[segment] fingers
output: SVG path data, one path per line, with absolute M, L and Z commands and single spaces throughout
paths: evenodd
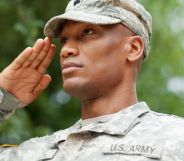
M 55 49 L 56 48 L 54 44 L 52 44 L 51 39 L 47 37 L 43 40 L 38 40 L 33 47 L 33 52 L 30 57 L 29 60 L 28 58 L 24 64 L 24 67 L 30 67 L 34 69 L 35 69 L 42 74 L 43 74 L 50 64 L 52 60 L 54 55 Z
M 39 66 L 37 67 L 38 73 L 39 71 L 42 75 L 43 74 L 50 64 L 52 62 L 55 51 L 56 48 L 54 44 L 53 43 L 50 47 L 46 56 Z
M 36 56 L 33 56 L 34 61 L 32 61 L 32 65 L 31 63 L 30 67 L 35 68 L 43 61 L 49 50 L 51 46 L 51 39 L 47 37 L 44 39 L 44 45 L 41 50 L 41 51 L 36 50 L 36 47 L 35 50 L 35 54 L 32 54 Z M 34 46 L 33 49 L 34 51 Z
M 50 75 L 46 74 L 41 77 L 43 78 L 41 78 L 39 83 L 38 84 L 35 88 L 33 92 L 34 92 L 34 96 L 37 97 L 43 90 L 47 88 L 51 81 L 51 79 Z
M 30 56 L 32 52 L 32 48 L 31 47 L 27 47 L 15 60 L 11 63 L 9 67 L 11 68 L 9 69 L 15 70 L 21 67 L 22 67 L 22 66 L 29 57 Z
M 50 64 L 53 58 L 55 52 L 55 48 L 56 48 L 54 44 L 52 44 L 51 39 L 47 37 L 43 40 L 44 39 L 38 39 L 32 48 L 30 47 L 26 48 L 10 65 L 10 69 L 14 70 L 18 70 L 20 68 L 24 69 L 25 68 L 30 68 L 28 67 L 35 69 L 40 73 L 43 74 Z
M 33 52 L 31 54 L 24 63 L 23 66 L 24 67 L 29 67 L 31 65 L 38 55 L 40 55 L 40 54 L 42 50 L 45 45 L 45 41 L 42 39 L 38 39 L 32 48 L 33 48 Z

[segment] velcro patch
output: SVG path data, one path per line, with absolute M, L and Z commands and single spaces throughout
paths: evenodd
M 106 146 L 103 151 L 104 154 L 119 154 L 136 155 L 143 155 L 150 158 L 156 159 L 160 159 L 161 157 L 162 152 L 163 148 L 163 147 L 159 145 L 160 146 L 150 145 L 136 144 L 120 143 L 114 143 L 110 145 L 106 145 Z

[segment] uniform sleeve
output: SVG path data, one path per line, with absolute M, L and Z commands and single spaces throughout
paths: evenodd
M 12 145 L 12 147 L 7 145 L 7 147 L 3 146 L 0 146 L 0 161 L 13 161 L 14 160 L 13 157 L 14 157 L 13 154 L 17 148 L 18 147 L 13 147 Z
M 14 112 L 17 108 L 20 108 L 24 106 L 24 104 L 20 102 L 17 98 L 5 90 L 1 89 L 0 90 L 0 122 L 1 122 L 10 117 Z
M 177 138 L 174 138 L 173 140 L 166 144 L 166 147 L 163 153 L 163 160 L 166 161 L 164 160 L 169 161 L 184 161 L 184 139 L 182 139 L 178 141 L 177 140 L 176 142 Z
M 42 137 L 32 138 L 24 142 L 17 146 L 11 145 L 4 145 L 0 146 L 0 161 L 44 161 L 49 160 L 49 161 L 53 159 L 58 149 L 57 143 L 53 142 L 55 139 L 52 137 L 54 136 L 46 136 Z

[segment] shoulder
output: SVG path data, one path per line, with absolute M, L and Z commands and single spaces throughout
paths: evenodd
M 183 160 L 184 156 L 184 118 L 173 115 L 164 114 L 155 112 L 151 112 L 150 117 L 151 115 L 154 119 L 152 120 L 156 123 L 153 124 L 156 126 L 156 133 L 153 133 L 158 136 L 158 141 L 162 142 L 164 146 L 163 154 L 166 158 L 168 157 L 167 161 L 168 160 L 171 158 L 178 160 Z
M 66 135 L 67 133 L 67 129 L 65 130 L 61 130 L 51 135 L 40 137 L 32 138 L 22 143 L 16 147 L 5 146 L 0 148 L 0 161 L 2 157 L 6 161 L 12 160 L 9 158 L 14 158 L 15 161 L 24 160 L 30 160 L 34 161 L 41 160 L 50 159 L 54 156 L 58 149 L 58 147 L 57 146 L 59 141 L 65 140 Z
M 171 148 L 177 152 L 181 151 L 176 148 L 177 147 L 181 149 L 181 146 L 184 150 L 184 118 L 179 117 L 174 115 L 165 114 L 152 111 L 150 111 L 147 115 L 143 116 L 142 120 L 139 126 L 138 127 L 139 130 L 138 131 L 142 130 L 141 129 L 145 131 L 145 137 L 146 135 L 148 139 L 158 140 L 157 141 L 165 145 L 168 149 Z
M 183 139 L 184 139 L 184 118 L 179 117 L 174 115 L 165 114 L 152 111 L 149 111 L 147 114 L 142 116 L 141 120 L 140 127 L 146 129 L 151 132 L 158 132 L 157 135 L 164 135 L 169 137 L 173 137 L 178 135 L 179 136 Z
M 139 145 L 147 144 L 152 146 L 160 152 L 159 154 L 162 155 L 163 160 L 165 160 L 169 161 L 176 158 L 182 158 L 182 159 L 178 159 L 178 161 L 183 159 L 184 158 L 184 119 L 180 117 L 177 116 L 160 113 L 155 112 L 150 110 L 147 114 L 143 115 L 139 118 L 140 120 L 139 124 L 138 124 L 130 131 L 129 136 L 130 139 L 136 141 L 134 142 L 138 142 Z
M 50 135 L 45 136 L 41 137 L 38 137 L 30 139 L 27 141 L 22 143 L 20 146 L 27 146 L 29 144 L 31 146 L 43 145 L 42 144 L 45 146 L 45 144 L 55 144 L 61 141 L 62 141 L 66 140 L 67 136 L 80 125 L 79 124 L 77 121 L 75 124 L 70 127 L 66 129 L 57 131 Z
M 32 138 L 24 142 L 19 145 L 19 148 L 24 149 L 25 147 L 25 149 L 29 148 L 31 149 L 37 147 L 41 148 L 42 147 L 48 147 L 48 146 L 50 147 L 55 145 L 56 143 L 57 145 L 57 142 L 65 140 L 68 135 L 69 131 L 69 129 L 63 129 L 65 130 L 60 130 L 50 135 L 47 135 L 42 137 L 38 137 Z
M 167 129 L 172 131 L 175 130 L 179 130 L 183 132 L 184 132 L 184 118 L 173 115 L 165 114 L 152 111 L 151 111 L 143 118 L 143 122 L 144 121 L 148 122 L 146 124 L 151 126 L 152 124 L 156 126 L 158 128 Z
M 5 146 L 0 148 L 0 159 L 1 161 L 1 157 L 6 157 L 5 161 L 7 160 L 11 160 L 8 158 L 14 158 L 15 161 L 22 160 L 30 160 L 34 161 L 39 160 L 47 160 L 52 158 L 58 150 L 58 144 L 63 141 L 66 140 L 67 137 L 75 127 L 73 126 L 63 130 L 60 130 L 50 135 L 45 136 L 41 137 L 32 138 L 22 143 L 16 147 Z

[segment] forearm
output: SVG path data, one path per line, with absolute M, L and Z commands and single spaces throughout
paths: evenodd
M 1 89 L 0 90 L 0 122 L 1 122 L 11 116 L 17 108 L 20 108 L 24 106 L 24 104 L 23 104 L 14 96 L 5 90 Z

